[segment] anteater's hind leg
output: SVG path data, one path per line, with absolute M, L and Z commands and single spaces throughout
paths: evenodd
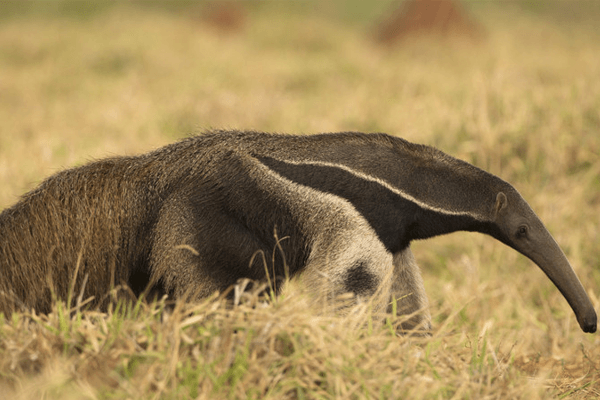
M 427 331 L 431 330 L 431 318 L 428 306 L 428 300 L 419 268 L 413 255 L 409 247 L 406 249 L 395 254 L 393 259 L 394 269 L 393 281 L 391 290 L 392 294 L 392 302 L 395 299 L 398 315 L 404 315 L 415 314 L 400 325 L 402 330 L 423 330 Z M 388 310 L 392 311 L 391 303 Z
M 180 191 L 166 200 L 159 214 L 153 237 L 151 261 L 151 283 L 161 285 L 171 298 L 195 300 L 207 297 L 218 291 L 222 292 L 236 283 L 239 278 L 247 278 L 259 281 L 264 278 L 264 270 L 258 267 L 259 262 L 249 264 L 254 251 L 266 247 L 238 221 L 218 208 L 213 199 L 184 191 Z

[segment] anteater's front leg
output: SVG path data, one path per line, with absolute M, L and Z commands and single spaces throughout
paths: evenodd
M 316 236 L 317 240 L 313 245 L 310 256 L 301 277 L 302 282 L 324 308 L 344 313 L 349 310 L 351 306 L 358 304 L 368 304 L 374 318 L 383 318 L 390 297 L 393 273 L 393 258 L 366 222 L 352 214 L 353 218 L 347 218 L 347 225 L 343 229 L 333 230 L 325 229 Z M 339 229 L 339 218 L 337 222 Z
M 399 326 L 403 331 L 414 330 L 423 330 L 427 331 L 431 329 L 431 318 L 428 306 L 428 300 L 419 268 L 413 255 L 409 247 L 395 254 L 393 259 L 394 269 L 393 281 L 391 290 L 392 296 L 391 301 L 396 301 L 397 315 L 413 315 Z M 392 303 L 387 310 L 392 311 Z

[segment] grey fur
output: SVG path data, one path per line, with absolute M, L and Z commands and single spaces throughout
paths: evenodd
M 409 247 L 411 241 L 461 230 L 476 231 L 491 235 L 526 255 L 538 264 L 564 294 L 584 331 L 593 332 L 596 328 L 596 314 L 584 290 L 557 244 L 515 189 L 503 180 L 432 148 L 382 134 L 341 133 L 306 136 L 294 136 L 249 132 L 215 132 L 193 137 L 141 156 L 106 159 L 55 174 L 0 215 L 0 293 L 3 297 L 0 310 L 7 313 L 17 308 L 32 308 L 45 313 L 51 308 L 52 293 L 66 299 L 70 288 L 102 307 L 108 291 L 117 284 L 127 285 L 137 295 L 147 289 L 177 297 L 199 298 L 228 288 L 241 278 L 265 280 L 264 259 L 276 277 L 303 275 L 302 280 L 320 296 L 331 297 L 349 290 L 359 299 L 383 294 L 376 308 L 386 310 L 392 297 L 398 299 L 400 313 L 416 313 L 403 328 L 430 327 L 427 300 L 418 268 Z M 526 226 L 525 238 L 514 233 Z

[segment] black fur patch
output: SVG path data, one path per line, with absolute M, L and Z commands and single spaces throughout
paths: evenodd
M 346 273 L 344 282 L 346 291 L 354 293 L 357 295 L 370 295 L 375 291 L 378 283 L 375 275 L 369 272 L 367 268 L 367 263 L 364 261 L 357 261 Z

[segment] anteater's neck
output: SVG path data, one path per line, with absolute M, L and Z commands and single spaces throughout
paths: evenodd
M 312 146 L 302 149 L 305 140 L 285 152 L 261 152 L 254 156 L 272 170 L 290 181 L 341 197 L 347 200 L 361 213 L 374 229 L 385 246 L 392 252 L 402 250 L 411 240 L 422 239 L 462 230 L 489 233 L 493 228 L 489 221 L 497 193 L 509 185 L 498 178 L 471 165 L 451 157 L 430 147 L 411 144 L 401 139 L 377 135 L 360 136 L 354 141 L 345 141 L 334 147 L 329 143 L 318 144 L 319 137 L 315 138 Z

